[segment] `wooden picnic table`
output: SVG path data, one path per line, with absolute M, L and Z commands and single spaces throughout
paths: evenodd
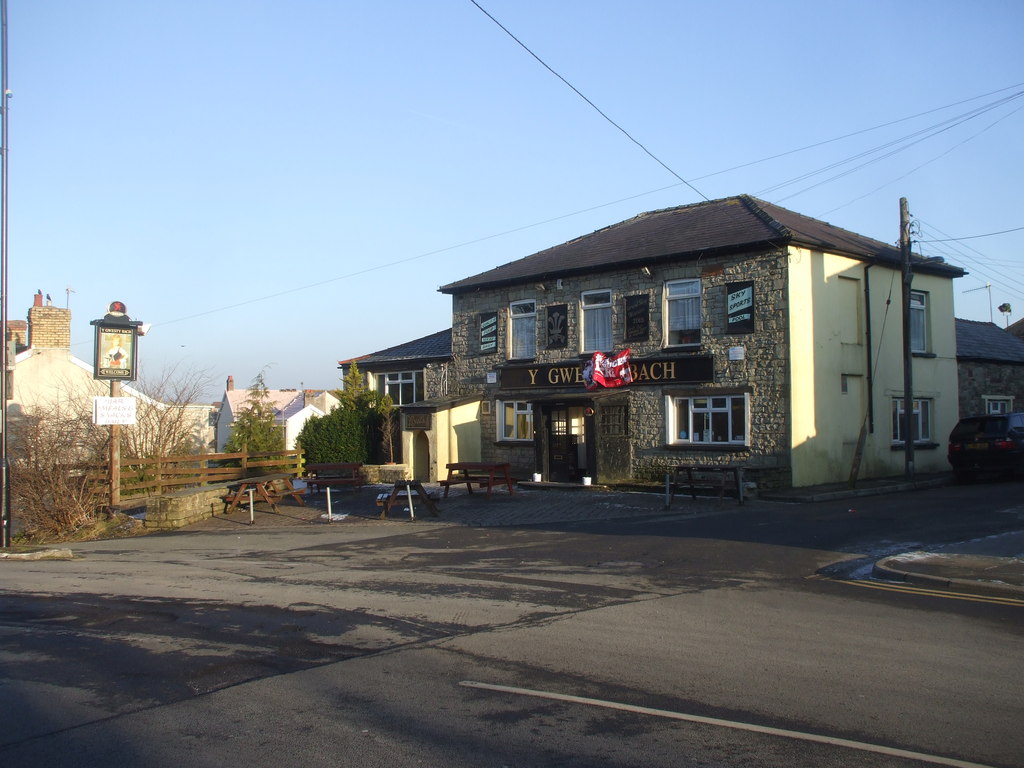
M 707 465 L 685 464 L 676 466 L 665 478 L 666 488 L 665 508 L 668 509 L 676 492 L 688 490 L 692 499 L 696 500 L 696 488 L 702 486 L 717 488 L 719 501 L 723 498 L 727 484 L 731 481 L 732 488 L 735 490 L 738 504 L 744 504 L 743 467 L 738 465 Z
M 471 494 L 474 484 L 481 488 L 486 487 L 489 498 L 492 490 L 496 485 L 506 485 L 510 495 L 514 493 L 509 463 L 457 462 L 447 464 L 448 474 L 447 479 L 438 483 L 445 488 L 444 497 L 447 498 L 451 486 L 465 484 Z
M 287 497 L 293 497 L 299 504 L 304 506 L 303 490 L 294 488 L 293 475 L 286 473 L 278 473 L 248 478 L 238 481 L 224 498 L 227 505 L 226 514 L 233 512 L 240 501 L 248 500 L 251 490 L 255 501 L 265 501 L 277 513 L 277 502 Z
M 302 478 L 308 487 L 318 492 L 324 487 L 351 486 L 358 490 L 366 483 L 366 479 L 362 463 L 313 463 L 305 465 L 305 474 Z
M 401 481 L 393 485 L 392 491 L 378 496 L 378 503 L 382 508 L 379 519 L 387 519 L 387 514 L 395 504 L 409 503 L 410 518 L 414 517 L 414 505 L 411 498 L 414 493 L 418 501 L 426 505 L 434 517 L 439 516 L 436 504 L 422 484 L 417 481 Z

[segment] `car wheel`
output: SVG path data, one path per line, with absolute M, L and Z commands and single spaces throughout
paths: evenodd
M 975 474 L 973 471 L 965 470 L 954 470 L 954 475 L 955 481 L 959 484 L 966 484 L 970 483 L 974 480 Z

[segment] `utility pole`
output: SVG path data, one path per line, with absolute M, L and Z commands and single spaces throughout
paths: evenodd
M 905 474 L 908 480 L 914 478 L 914 470 L 913 395 L 912 375 L 911 318 L 910 306 L 912 275 L 911 262 L 910 224 L 907 198 L 900 198 L 900 246 L 902 266 L 903 363 L 904 367 L 903 437 L 905 453 Z
M 12 530 L 10 500 L 10 478 L 8 470 L 8 368 L 13 366 L 7 341 L 8 289 L 8 152 L 9 102 L 8 75 L 7 0 L 0 0 L 0 84 L 0 119 L 2 123 L 0 130 L 0 228 L 0 322 L 3 338 L 0 347 L 0 547 L 10 547 Z

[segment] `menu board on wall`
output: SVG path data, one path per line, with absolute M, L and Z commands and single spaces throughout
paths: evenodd
M 754 283 L 750 281 L 739 282 L 727 284 L 727 333 L 733 334 L 738 333 L 752 333 L 754 329 Z
M 484 355 L 497 352 L 497 312 L 492 311 L 490 312 L 484 312 L 479 314 L 479 352 Z
M 547 307 L 546 318 L 546 349 L 566 348 L 568 339 L 567 332 L 567 304 L 561 304 Z
M 644 294 L 624 296 L 625 334 L 623 339 L 627 342 L 647 341 L 649 337 L 649 294 Z

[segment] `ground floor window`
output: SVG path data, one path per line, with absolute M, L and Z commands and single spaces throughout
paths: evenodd
M 985 411 L 987 414 L 1000 415 L 1008 413 L 1012 411 L 1012 398 L 985 396 Z
M 912 433 L 911 438 L 914 442 L 931 441 L 932 437 L 931 427 L 932 413 L 932 401 L 928 399 L 913 399 L 913 412 L 911 416 L 911 427 Z M 904 398 L 892 398 L 892 439 L 894 443 L 905 443 L 904 426 L 905 419 Z
M 498 404 L 498 433 L 503 440 L 520 440 L 525 441 L 534 440 L 532 403 L 525 401 L 507 401 Z
M 666 398 L 669 429 L 668 444 L 707 444 L 746 445 L 748 441 L 748 419 L 749 407 L 747 394 Z

